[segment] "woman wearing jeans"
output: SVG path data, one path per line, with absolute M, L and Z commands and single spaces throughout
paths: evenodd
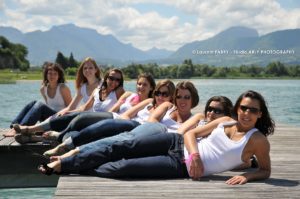
M 26 125 L 34 125 L 39 121 L 43 121 L 55 114 L 69 105 L 72 99 L 70 90 L 66 84 L 65 86 L 65 81 L 64 72 L 60 65 L 56 63 L 47 62 L 44 64 L 43 75 L 43 79 L 42 86 L 40 90 L 41 94 L 45 101 L 45 103 L 37 101 L 33 101 L 26 105 L 17 116 L 11 123 L 10 127 L 10 131 L 3 135 L 10 137 L 15 136 L 16 132 L 20 131 L 20 126 L 17 124 Z
M 269 114 L 264 98 L 258 93 L 254 91 L 248 91 L 239 96 L 234 108 L 235 119 L 228 117 L 223 117 L 215 120 L 202 127 L 197 127 L 186 132 L 183 139 L 183 135 L 162 133 L 125 141 L 121 142 L 116 142 L 109 146 L 104 146 L 99 150 L 96 157 L 91 156 L 84 159 L 72 159 L 64 158 L 40 167 L 40 171 L 44 173 L 49 174 L 54 171 L 60 173 L 76 173 L 116 178 L 127 177 L 158 177 L 167 178 L 190 177 L 194 179 L 198 179 L 204 176 L 230 170 L 236 167 L 247 160 L 253 155 L 257 157 L 259 165 L 258 169 L 254 171 L 250 171 L 240 175 L 234 176 L 225 182 L 231 185 L 240 184 L 244 184 L 249 181 L 265 179 L 269 178 L 271 172 L 270 159 L 270 145 L 266 137 L 274 132 L 274 123 Z M 198 140 L 196 137 L 208 137 Z

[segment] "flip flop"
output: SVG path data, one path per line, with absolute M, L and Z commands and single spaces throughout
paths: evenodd
M 18 134 L 14 136 L 16 142 L 21 143 L 19 144 L 34 143 L 43 141 L 43 138 L 41 136 L 37 136 L 31 135 L 31 136 L 19 134 Z
M 38 166 L 38 170 L 42 173 L 49 176 L 53 174 L 54 173 L 58 174 L 54 171 L 54 169 L 49 167 L 46 163 L 42 163 L 42 164 Z

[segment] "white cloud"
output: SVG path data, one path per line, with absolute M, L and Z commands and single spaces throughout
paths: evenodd
M 79 26 L 96 29 L 100 34 L 112 34 L 123 43 L 131 43 L 136 47 L 143 49 L 148 49 L 154 47 L 171 49 L 175 50 L 184 44 L 197 40 L 206 39 L 229 27 L 238 25 L 245 26 L 257 29 L 260 34 L 265 34 L 277 30 L 292 28 L 300 28 L 300 8 L 285 10 L 274 0 L 246 0 L 242 1 L 230 0 L 168 0 L 164 1 L 154 0 L 116 0 L 112 1 L 98 0 L 91 1 L 79 0 L 75 1 L 63 0 L 11 0 L 10 7 L 2 0 L 0 0 L 0 10 L 5 9 L 2 15 L 6 16 L 1 20 L 0 25 L 7 25 L 15 27 L 23 31 L 46 30 L 53 26 L 68 23 L 73 23 Z M 167 6 L 171 6 L 177 9 L 179 13 L 175 13 L 171 16 L 164 16 L 157 11 L 141 12 L 134 6 L 141 3 L 143 4 L 148 3 Z M 182 22 L 181 15 L 184 14 L 195 18 L 194 22 Z

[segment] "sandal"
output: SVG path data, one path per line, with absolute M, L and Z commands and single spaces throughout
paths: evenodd
M 38 170 L 42 173 L 49 176 L 53 174 L 53 173 L 57 174 L 54 170 L 54 169 L 49 167 L 46 163 L 42 163 L 42 164 L 38 166 Z
M 13 124 L 13 129 L 15 130 L 17 134 L 30 135 L 31 135 L 29 132 L 28 126 L 27 128 L 26 126 L 24 130 L 22 130 L 19 124 Z
M 21 143 L 19 144 L 34 143 L 43 141 L 43 138 L 40 136 L 33 136 L 35 135 L 30 136 L 26 135 L 18 134 L 14 136 L 16 142 Z

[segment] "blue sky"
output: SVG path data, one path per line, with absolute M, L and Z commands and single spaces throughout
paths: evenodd
M 111 34 L 124 43 L 130 43 L 136 47 L 145 50 L 149 49 L 153 47 L 175 50 L 185 44 L 193 41 L 206 39 L 232 26 L 244 26 L 256 29 L 260 35 L 279 30 L 287 29 L 300 28 L 300 0 L 294 0 L 200 0 L 121 0 L 72 0 L 0 0 L 0 26 L 9 26 L 14 27 L 24 32 L 28 32 L 38 30 L 47 31 L 54 25 L 59 25 L 68 23 L 72 23 L 78 26 L 96 29 L 101 34 Z

